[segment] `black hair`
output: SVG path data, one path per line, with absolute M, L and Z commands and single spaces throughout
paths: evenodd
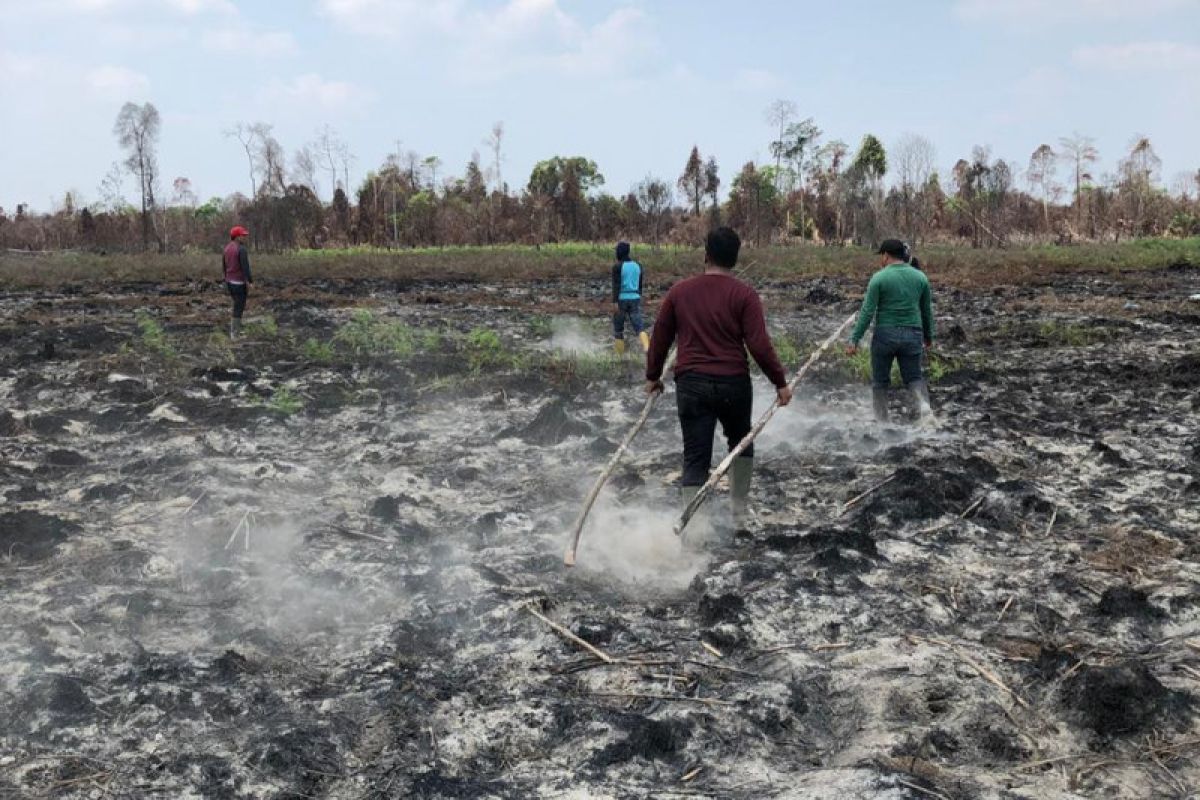
M 921 263 L 918 257 L 914 255 L 910 258 L 909 262 L 912 267 L 919 270 L 921 269 Z
M 736 265 L 741 243 L 740 236 L 731 228 L 722 226 L 712 230 L 707 237 L 705 247 L 706 257 L 711 264 L 722 268 L 731 269 Z

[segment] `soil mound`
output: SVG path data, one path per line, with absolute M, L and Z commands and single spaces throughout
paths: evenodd
M 510 428 L 501 432 L 500 438 L 515 437 L 533 445 L 556 445 L 571 437 L 587 435 L 591 431 L 586 424 L 572 417 L 567 411 L 565 401 L 556 399 L 544 405 L 530 423 L 522 428 Z
M 742 597 L 731 593 L 727 593 L 719 596 L 705 595 L 699 600 L 699 612 L 702 625 L 709 626 L 722 622 L 737 622 L 745 611 L 745 603 Z
M 1079 713 L 1085 726 L 1098 734 L 1108 737 L 1136 734 L 1153 727 L 1169 708 L 1172 695 L 1150 672 L 1145 665 L 1133 663 L 1111 666 L 1085 668 L 1069 682 L 1064 700 L 1067 706 Z
M 831 305 L 840 302 L 843 298 L 840 293 L 823 285 L 817 285 L 808 292 L 805 298 L 806 303 L 812 305 Z
M 61 543 L 79 531 L 79 527 L 73 523 L 34 511 L 22 510 L 0 515 L 0 553 L 17 557 L 30 561 L 38 561 L 50 557 Z
M 1146 592 L 1127 586 L 1116 586 L 1105 590 L 1098 604 L 1097 609 L 1100 614 L 1107 617 L 1118 618 L 1153 619 L 1163 617 L 1163 612 L 1150 604 Z
M 628 723 L 628 733 L 622 740 L 609 744 L 596 753 L 592 760 L 595 766 L 604 767 L 624 763 L 638 756 L 648 759 L 664 759 L 673 756 L 683 748 L 690 736 L 690 726 L 684 721 L 666 720 L 660 721 L 642 717 L 634 717 Z

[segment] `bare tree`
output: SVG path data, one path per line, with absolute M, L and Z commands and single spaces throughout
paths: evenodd
M 256 136 L 253 126 L 239 122 L 234 127 L 225 131 L 224 135 L 229 138 L 236 138 L 246 154 L 252 190 L 250 195 L 251 199 L 257 195 L 256 166 L 254 147 Z
M 126 152 L 125 168 L 138 179 L 141 197 L 141 209 L 143 225 L 143 247 L 148 248 L 151 235 L 156 239 L 160 252 L 164 250 L 165 246 L 154 220 L 156 204 L 154 191 L 158 176 L 157 147 L 161 124 L 161 118 L 155 106 L 148 102 L 140 106 L 128 101 L 119 112 L 113 131 L 119 144 Z
M 650 228 L 651 238 L 655 246 L 659 245 L 662 223 L 668 212 L 673 199 L 670 185 L 666 181 L 648 176 L 635 187 L 635 193 L 639 204 L 646 218 Z
M 1074 177 L 1075 193 L 1074 201 L 1076 208 L 1076 232 L 1082 228 L 1083 187 L 1085 182 L 1090 182 L 1092 177 L 1088 170 L 1090 166 L 1098 161 L 1099 153 L 1092 138 L 1075 133 L 1070 137 L 1060 137 L 1060 157 L 1072 167 Z
M 103 178 L 98 190 L 102 203 L 102 207 L 110 212 L 115 213 L 121 212 L 129 205 L 123 194 L 123 165 L 119 162 L 113 162 L 109 170 Z
M 503 160 L 502 151 L 503 140 L 505 132 L 503 121 L 497 121 L 493 126 L 490 135 L 484 142 L 492 154 L 492 167 L 497 189 L 503 193 L 505 189 L 502 179 L 501 166 Z
M 927 209 L 923 208 L 924 188 L 933 172 L 936 151 L 932 141 L 922 136 L 910 133 L 903 136 L 892 148 L 892 160 L 901 202 L 906 236 L 915 246 L 927 226 Z
M 343 141 L 339 145 L 337 152 L 337 157 L 342 166 L 343 172 L 344 187 L 347 193 L 350 193 L 351 188 L 349 173 L 349 168 L 350 164 L 356 161 L 356 157 L 352 154 L 348 144 Z
M 177 177 L 173 183 L 173 191 L 172 204 L 189 209 L 194 209 L 198 202 L 198 199 L 192 185 L 191 181 L 186 177 Z
M 765 110 L 765 117 L 767 121 L 777 132 L 777 137 L 771 144 L 771 151 L 775 158 L 775 188 L 778 193 L 782 162 L 784 155 L 784 143 L 786 127 L 796 116 L 798 112 L 796 104 L 792 101 L 783 99 L 777 99 Z
M 316 140 L 312 144 L 318 164 L 329 173 L 331 192 L 337 191 L 338 183 L 338 160 L 344 145 L 331 126 L 326 125 L 318 133 Z
M 1161 160 L 1156 154 L 1148 137 L 1139 136 L 1134 139 L 1128 156 L 1121 162 L 1120 169 L 1121 176 L 1120 183 L 1121 192 L 1127 199 L 1129 233 L 1134 236 L 1144 233 L 1143 227 L 1145 220 L 1147 206 L 1154 192 L 1161 167 Z
M 310 145 L 304 145 L 295 154 L 293 159 L 292 182 L 309 188 L 315 196 L 319 194 L 319 189 L 316 175 L 317 171 L 316 159 Z
M 697 217 L 700 213 L 700 203 L 705 194 L 705 184 L 704 165 L 697 146 L 693 146 L 683 172 L 677 182 L 678 187 L 692 204 L 693 212 Z
M 719 191 L 721 184 L 718 165 L 714 157 L 710 156 L 704 166 L 704 193 L 711 201 L 710 211 L 713 224 L 719 223 L 720 219 Z
M 423 159 L 422 166 L 429 176 L 429 181 L 428 186 L 431 192 L 436 192 L 437 186 L 437 178 L 438 172 L 442 164 L 442 160 L 437 155 L 430 155 Z
M 1042 144 L 1032 153 L 1027 172 L 1027 177 L 1031 187 L 1037 188 L 1041 194 L 1043 213 L 1043 223 L 1046 230 L 1050 231 L 1049 208 L 1050 196 L 1058 190 L 1054 179 L 1059 155 L 1047 144 Z

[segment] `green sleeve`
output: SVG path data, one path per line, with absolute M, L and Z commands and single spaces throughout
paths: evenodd
M 864 298 L 857 323 L 852 333 L 850 340 L 852 344 L 857 345 L 865 334 L 876 314 L 879 298 L 879 292 L 877 276 L 874 276 L 869 283 L 867 292 Z
M 926 278 L 920 300 L 920 307 L 924 337 L 926 341 L 932 343 L 935 336 L 935 326 L 932 309 L 931 286 Z

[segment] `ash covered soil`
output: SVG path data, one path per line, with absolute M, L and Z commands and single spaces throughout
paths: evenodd
M 251 303 L 249 335 L 231 345 L 217 333 L 228 300 L 211 284 L 127 284 L 7 292 L 0 307 L 0 796 L 219 798 L 532 797 L 1187 798 L 1200 781 L 1200 538 L 1200 308 L 1187 302 L 1200 272 L 1183 265 L 1158 272 L 1047 275 L 1036 285 L 936 291 L 942 354 L 933 393 L 939 426 L 912 427 L 897 393 L 893 426 L 870 422 L 869 390 L 844 357 L 831 355 L 761 438 L 752 497 L 759 523 L 752 536 L 730 537 L 724 491 L 712 503 L 713 537 L 703 549 L 683 550 L 669 531 L 677 508 L 678 438 L 671 388 L 594 512 L 573 571 L 562 568 L 565 534 L 592 479 L 641 409 L 640 363 L 606 364 L 605 287 L 561 280 L 530 285 L 265 280 Z M 855 308 L 861 285 L 832 279 L 756 282 L 771 310 L 771 327 L 799 342 L 818 342 Z M 353 352 L 343 336 L 358 306 L 419 333 L 403 355 Z M 534 610 L 610 655 L 611 664 L 559 636 Z M 758 376 L 759 413 L 770 395 Z M 543 358 L 567 347 L 584 356 Z

